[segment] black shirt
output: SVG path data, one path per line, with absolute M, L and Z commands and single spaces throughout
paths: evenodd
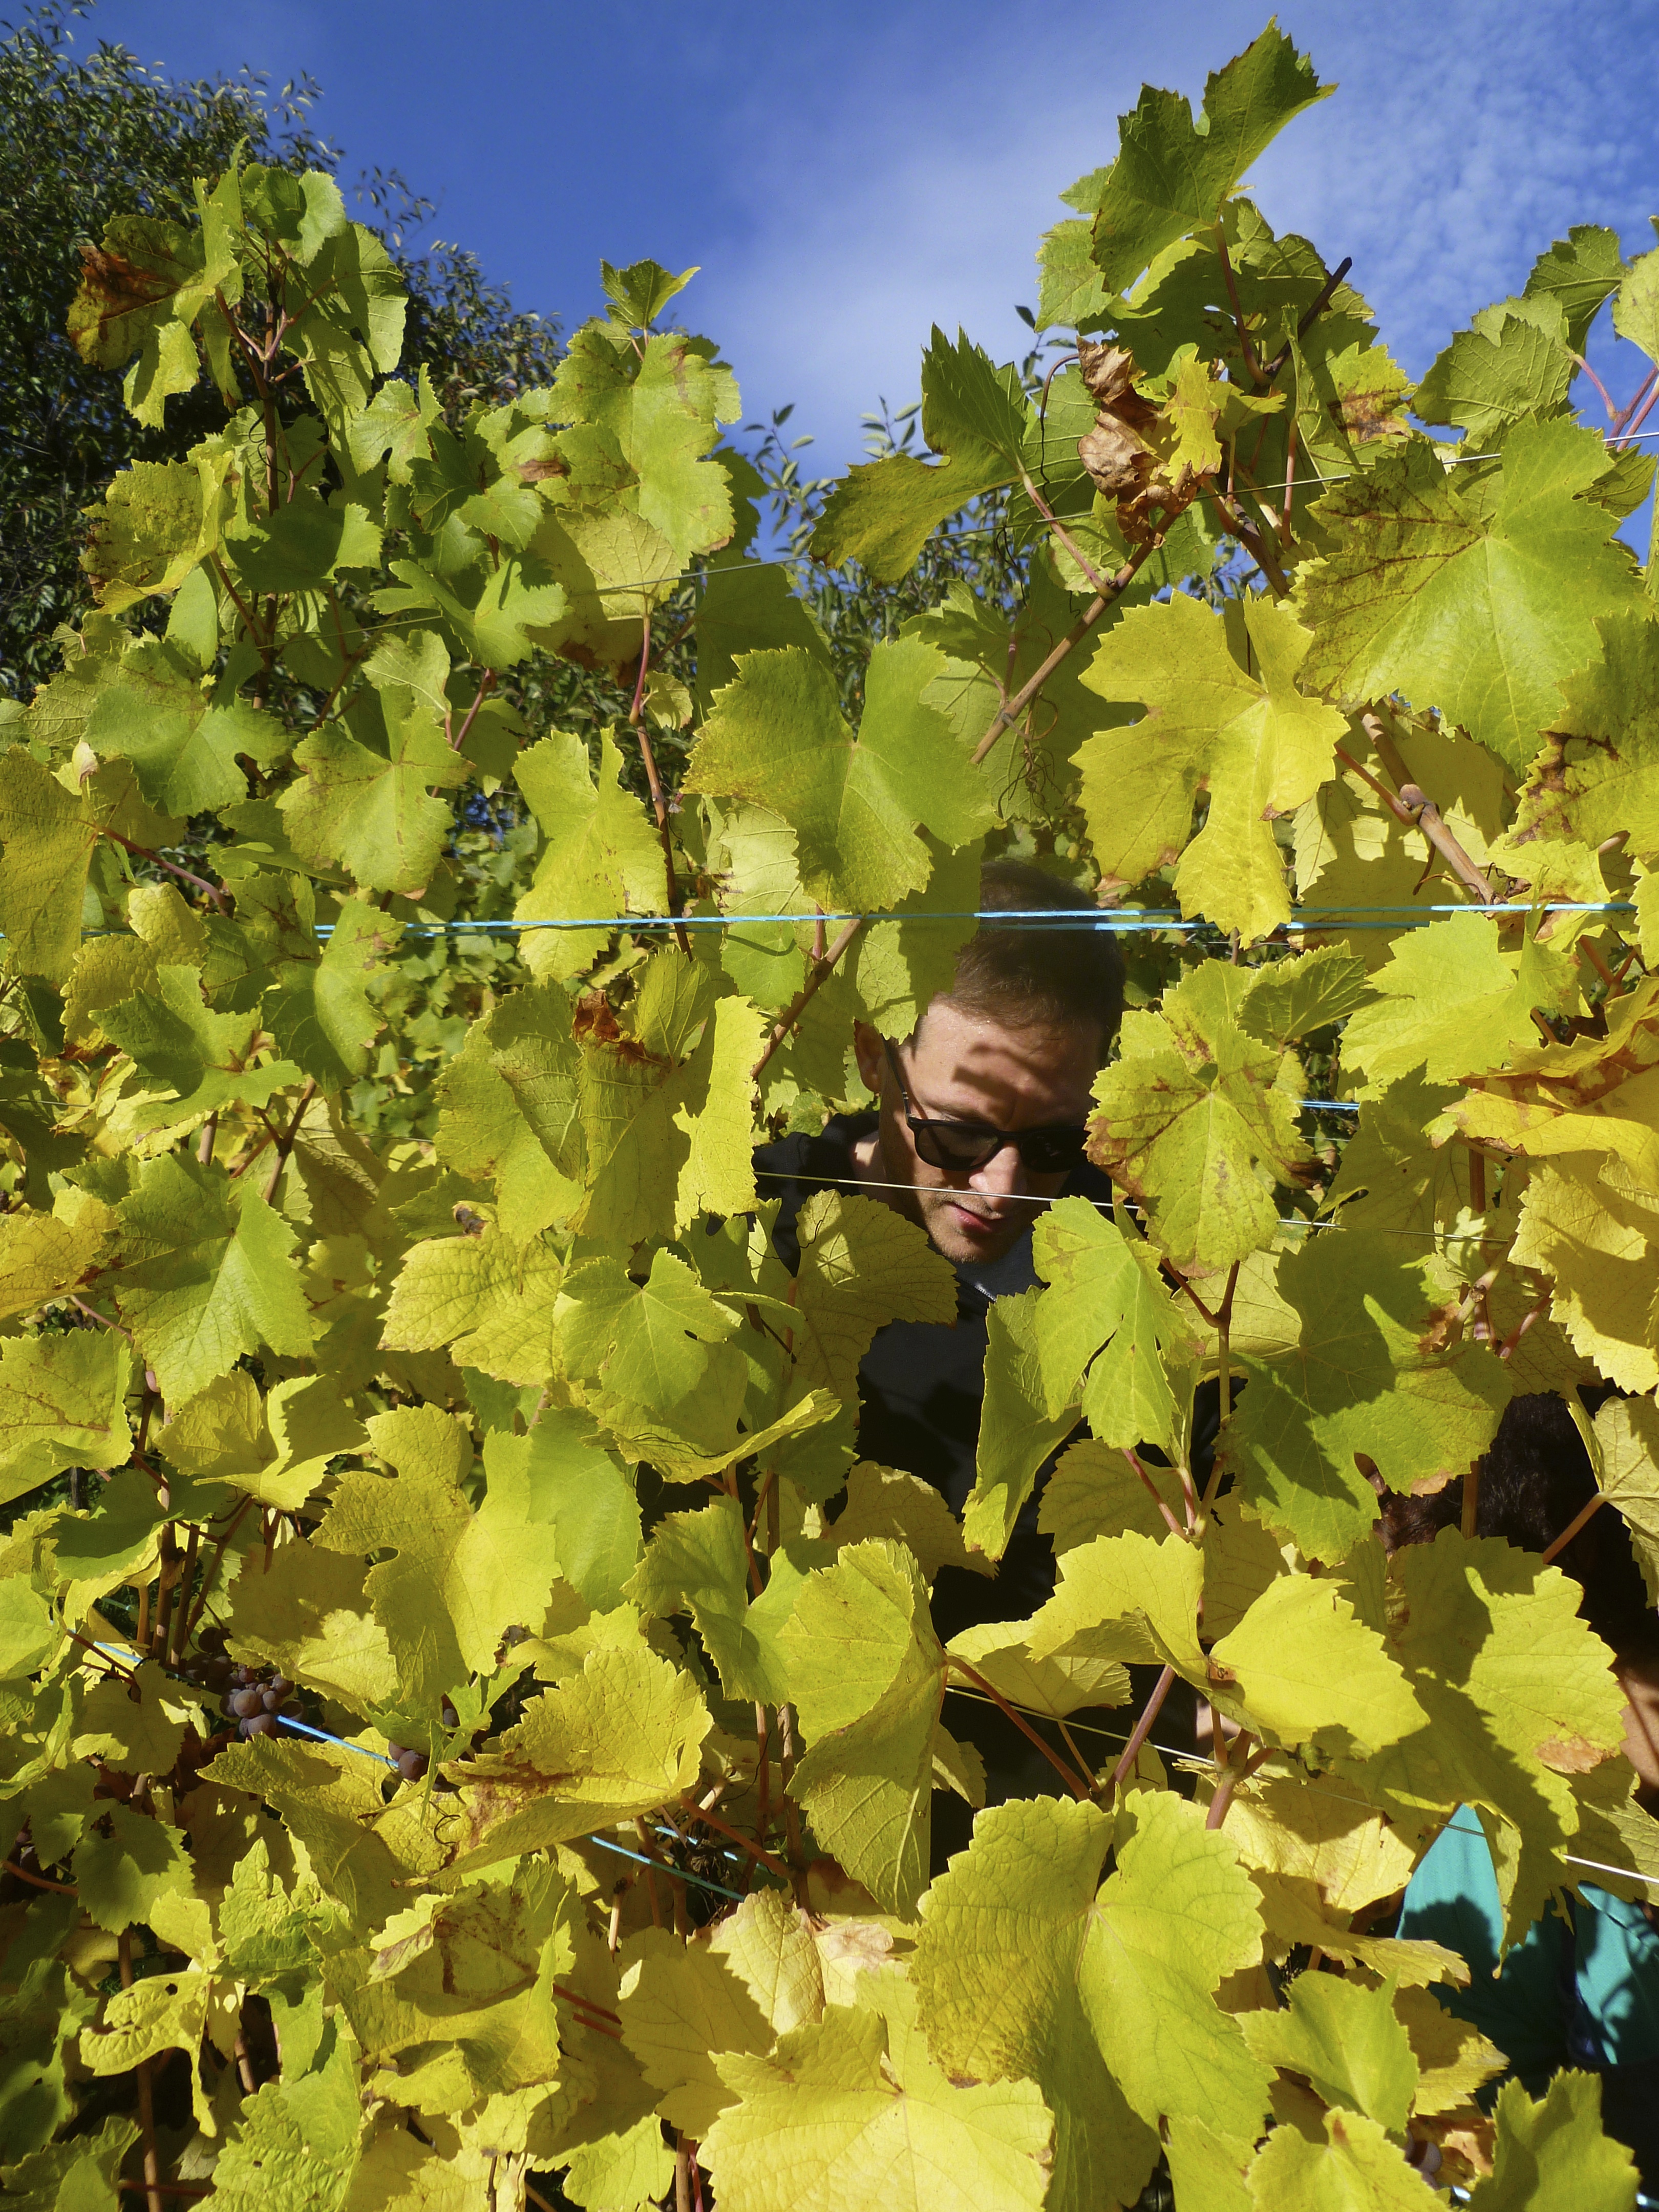
M 987 1318 L 994 1298 L 1036 1283 L 1029 1230 L 1000 1262 L 957 1265 L 957 1320 L 955 1326 L 896 1321 L 879 1330 L 860 1366 L 859 1456 L 913 1473 L 933 1485 L 959 1516 L 974 1486 L 988 1340 Z M 861 1183 L 852 1162 L 853 1147 L 877 1129 L 877 1115 L 833 1116 L 819 1136 L 795 1135 L 756 1152 L 758 1195 L 783 1200 L 773 1231 L 775 1248 L 793 1273 L 799 1267 L 795 1219 L 808 1194 L 826 1187 L 877 1199 L 881 1194 Z M 945 1638 L 976 1622 L 1028 1618 L 1054 1588 L 1054 1563 L 1050 1540 L 1037 1529 L 1037 1503 L 1046 1468 L 1020 1516 L 994 1580 L 945 1567 L 935 1583 L 934 1625 Z M 1069 1177 L 1062 1193 L 1109 1203 L 1110 1182 L 1101 1171 L 1085 1164 Z

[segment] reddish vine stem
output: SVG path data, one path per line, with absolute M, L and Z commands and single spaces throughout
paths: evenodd
M 208 879 L 167 860 L 160 853 L 142 845 L 105 825 L 100 827 L 100 834 L 118 845 L 130 854 L 149 860 L 193 886 L 211 900 L 222 914 L 229 912 L 229 896 L 222 887 L 216 885 Z
M 1238 1764 L 1238 1758 L 1250 1740 L 1247 1732 L 1241 1732 L 1218 1784 L 1206 1814 L 1206 1829 L 1219 1830 L 1224 1820 L 1236 1790 L 1241 1783 L 1251 1778 L 1272 1754 L 1273 1747 L 1262 1747 L 1252 1756 Z
M 1148 1738 L 1176 1679 L 1175 1668 L 1165 1665 L 1128 1740 L 1124 1752 L 1114 1768 L 1106 1785 L 1108 1791 L 1115 1794 L 1133 1769 L 1139 1753 Z
M 629 717 L 629 724 L 638 744 L 646 774 L 664 859 L 669 915 L 674 918 L 674 932 L 680 950 L 688 961 L 692 956 L 688 933 L 679 918 L 680 898 L 672 852 L 672 841 L 668 819 L 668 809 L 643 715 L 643 703 L 651 651 L 651 620 L 648 610 L 642 614 L 642 638 L 638 673 Z
M 248 1496 L 237 1509 L 222 1536 L 218 1540 L 203 1577 L 201 1590 L 191 1607 L 188 1619 L 180 1633 L 180 1649 L 187 1649 L 208 1603 L 209 1595 L 224 1553 L 240 1525 L 254 1504 L 252 1498 Z
M 135 2067 L 145 2186 L 151 2212 L 160 2212 L 161 2191 L 161 2169 L 155 2125 L 151 2063 L 148 2058 L 139 2061 Z M 130 1990 L 133 1984 L 131 1929 L 123 1929 L 118 1937 L 118 1966 L 122 1990 Z
M 757 1079 L 819 988 L 825 982 L 861 927 L 862 917 L 856 917 L 846 925 L 831 945 L 822 962 L 814 963 L 812 973 L 774 1024 L 772 1034 L 761 1055 L 750 1070 L 750 1081 Z
M 1091 603 L 1014 698 L 1000 709 L 970 757 L 972 765 L 981 765 L 992 751 L 1000 736 L 1033 702 L 1047 681 L 1079 643 L 1091 632 L 1110 605 L 1121 595 L 1147 557 L 1162 545 L 1164 532 L 1138 545 L 1123 565 Z
M 1106 598 L 1109 586 L 1083 553 L 1047 501 L 1038 490 L 1029 472 L 1022 471 L 1022 486 L 1054 536 L 1084 574 L 1097 594 Z
M 1269 380 L 1256 354 L 1247 328 L 1235 275 L 1222 226 L 1218 222 L 1214 227 L 1215 240 L 1240 345 L 1243 364 L 1253 382 L 1260 390 Z
M 1445 823 L 1437 806 L 1411 778 L 1410 772 L 1386 724 L 1377 714 L 1367 710 L 1359 719 L 1389 775 L 1393 776 L 1401 803 L 1407 809 L 1410 817 L 1460 880 L 1482 903 L 1491 904 L 1496 896 L 1490 884 Z
M 314 1079 L 307 1081 L 303 1089 L 291 1120 L 276 1140 L 276 1155 L 267 1180 L 263 1195 L 267 1205 L 273 1202 L 304 1116 L 317 1091 L 317 1083 Z
M 1170 1530 L 1186 1540 L 1189 1534 L 1166 1504 L 1144 1465 L 1133 1448 L 1122 1447 L 1122 1455 L 1145 1487 Z
M 995 1705 L 1042 1753 L 1078 1799 L 1086 1801 L 1091 1794 L 1091 1784 L 1081 1780 L 1015 1707 L 1002 1696 L 982 1674 L 952 1652 L 945 1651 L 947 1668 L 957 1669 Z
M 1550 1565 L 1583 1529 L 1607 1500 L 1605 1493 L 1598 1491 L 1545 1550 L 1541 1556 L 1543 1565 Z
M 689 1793 L 682 1796 L 681 1805 L 690 1817 L 714 1829 L 787 1882 L 793 1878 L 790 1868 L 775 1856 L 706 1808 Z
M 27 1870 L 11 1858 L 7 1858 L 0 1863 L 5 1872 L 12 1875 L 37 1888 L 74 1898 L 79 1895 L 78 1888 L 72 1885 L 58 1882 Z
M 454 731 L 448 738 L 450 749 L 458 752 L 461 750 L 486 700 L 495 688 L 497 675 L 494 669 L 485 669 L 474 698 L 458 731 Z

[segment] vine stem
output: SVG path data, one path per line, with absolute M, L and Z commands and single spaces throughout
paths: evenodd
M 1462 883 L 1485 904 L 1491 904 L 1496 897 L 1492 887 L 1445 823 L 1439 808 L 1411 778 L 1410 772 L 1381 715 L 1369 709 L 1361 714 L 1361 722 L 1388 774 L 1394 778 L 1401 805 Z
M 273 1202 L 303 1118 L 317 1091 L 317 1081 L 313 1078 L 305 1085 L 293 1115 L 285 1130 L 276 1140 L 277 1147 L 276 1155 L 267 1179 L 263 1196 L 267 1206 Z
M 1555 1538 L 1542 1553 L 1542 1564 L 1548 1565 L 1570 1544 L 1607 1500 L 1604 1492 L 1599 1492 L 1582 1508 L 1559 1535 Z
M 15 1859 L 6 1858 L 0 1864 L 4 1871 L 38 1888 L 74 1898 L 79 1895 L 78 1888 L 72 1885 L 58 1882 L 24 1869 Z
M 651 620 L 648 610 L 642 613 L 642 638 L 638 672 L 629 719 L 644 766 L 664 858 L 669 915 L 678 917 L 680 901 L 668 819 L 668 809 L 643 715 L 643 703 L 651 651 Z M 687 931 L 677 917 L 674 926 L 678 947 L 688 960 L 693 957 Z
M 1000 709 L 970 757 L 972 765 L 982 765 L 1001 735 L 1031 703 L 1052 674 L 1122 593 L 1148 556 L 1162 545 L 1164 532 L 1161 532 L 1136 547 L 1126 562 L 1107 583 L 1013 699 Z
M 862 925 L 862 916 L 848 923 L 828 950 L 822 962 L 814 962 L 813 971 L 775 1024 L 767 1045 L 750 1071 L 751 1082 L 757 1079 L 798 1020 L 803 1011 L 830 975 Z
M 222 915 L 229 912 L 228 894 L 220 886 L 216 886 L 205 878 L 168 860 L 159 852 L 142 845 L 106 826 L 102 826 L 99 833 L 121 847 L 130 854 L 149 860 L 196 888 L 212 901 Z
M 1160 1494 L 1144 1465 L 1133 1448 L 1122 1447 L 1122 1455 L 1146 1488 L 1170 1530 L 1187 1541 L 1189 1533 L 1176 1518 Z
M 998 1707 L 1031 1742 L 1066 1783 L 1075 1798 L 1086 1802 L 1091 1794 L 1091 1786 L 1081 1781 L 1018 1710 L 1010 1704 L 978 1670 L 948 1650 L 945 1654 L 947 1668 L 958 1670 Z
M 1175 1667 L 1165 1665 L 1128 1740 L 1126 1749 L 1112 1771 L 1106 1786 L 1109 1792 L 1115 1794 L 1133 1767 L 1139 1753 L 1148 1738 L 1176 1679 Z
M 1224 1427 L 1231 1417 L 1232 1401 L 1231 1359 L 1231 1320 L 1241 1262 L 1235 1261 L 1230 1269 L 1225 1291 L 1216 1316 L 1218 1355 L 1219 1427 Z M 1213 1504 L 1224 1468 L 1218 1434 L 1211 1472 L 1201 1499 L 1201 1512 L 1206 1515 Z
M 690 1794 L 682 1796 L 681 1806 L 690 1817 L 714 1829 L 787 1882 L 793 1881 L 792 1870 L 783 1861 L 706 1808 Z
M 1221 1773 L 1206 1815 L 1206 1830 L 1218 1830 L 1223 1825 L 1237 1785 L 1255 1774 L 1272 1754 L 1273 1747 L 1263 1746 L 1248 1759 L 1241 1757 L 1250 1740 L 1248 1732 L 1242 1731 Z
M 1053 533 L 1082 572 L 1097 594 L 1105 599 L 1109 586 L 1083 553 L 1047 501 L 1038 490 L 1029 472 L 1022 471 L 1022 486 Z
M 161 2212 L 161 2172 L 155 2125 L 151 2063 L 148 2058 L 139 2061 L 136 2068 L 139 2121 L 143 2149 L 144 2185 L 151 2212 Z M 118 1938 L 118 1966 L 122 1989 L 126 1991 L 133 1986 L 131 1929 L 122 1929 Z

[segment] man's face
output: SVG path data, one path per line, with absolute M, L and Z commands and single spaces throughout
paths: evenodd
M 915 1115 L 929 1119 L 972 1122 L 1012 1133 L 1056 1124 L 1081 1125 L 1091 1111 L 1100 1037 L 1092 1024 L 1018 1027 L 941 998 L 933 1000 L 914 1040 L 895 1048 Z M 994 1261 L 1006 1253 L 1031 1223 L 1064 1186 L 1064 1174 L 1031 1175 L 1013 1147 L 1003 1148 L 982 1170 L 953 1174 L 920 1159 L 900 1093 L 876 1030 L 860 1023 L 854 1041 L 860 1073 L 879 1100 L 880 1117 L 874 1176 L 901 1188 L 883 1194 L 897 1209 L 924 1227 L 935 1248 L 951 1262 Z

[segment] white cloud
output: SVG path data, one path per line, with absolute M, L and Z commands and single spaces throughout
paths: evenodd
M 1197 34 L 1121 10 L 1081 24 L 1060 9 L 999 10 L 994 22 L 957 15 L 951 52 L 923 70 L 902 64 L 878 82 L 823 94 L 815 121 L 755 109 L 744 116 L 749 149 L 738 163 L 750 213 L 743 233 L 708 252 L 699 312 L 738 369 L 750 412 L 795 399 L 795 428 L 817 432 L 823 465 L 857 455 L 857 416 L 882 393 L 896 404 L 915 396 L 917 360 L 931 322 L 962 323 L 1000 358 L 1016 354 L 1026 335 L 1011 307 L 1035 297 L 1034 247 L 1067 183 L 1115 150 L 1117 118 L 1146 77 L 1200 97 L 1204 76 L 1260 28 L 1258 7 L 1223 0 Z M 1340 92 L 1292 125 L 1256 171 L 1256 195 L 1277 228 L 1305 230 L 1333 262 L 1346 252 L 1393 347 L 1415 374 L 1475 308 L 1519 287 L 1534 256 L 1574 222 L 1611 222 L 1633 252 L 1646 244 L 1644 185 L 1659 139 L 1639 58 L 1644 9 L 1630 3 L 1517 9 L 1511 0 L 1413 0 L 1385 10 L 1291 0 L 1281 20 Z

